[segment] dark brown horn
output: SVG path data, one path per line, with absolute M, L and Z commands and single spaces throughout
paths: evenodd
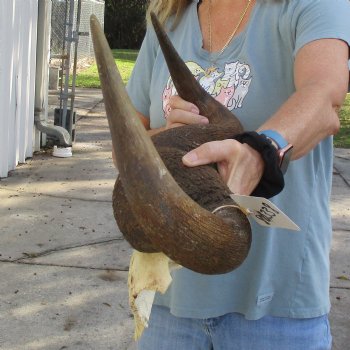
M 176 51 L 164 30 L 160 24 L 155 14 L 151 11 L 151 20 L 170 73 L 171 76 L 179 96 L 186 100 L 195 104 L 199 109 L 201 114 L 207 117 L 212 124 L 221 123 L 227 121 L 236 128 L 238 133 L 243 132 L 243 128 L 239 120 L 225 107 L 204 90 Z
M 209 274 L 216 274 L 228 272 L 240 265 L 248 253 L 251 239 L 249 223 L 244 214 L 237 210 L 241 216 L 241 220 L 232 224 L 204 209 L 195 202 L 182 190 L 169 173 L 137 115 L 126 92 L 106 39 L 96 17 L 91 15 L 91 31 L 104 100 L 112 138 L 113 148 L 116 154 L 118 168 L 127 199 L 132 205 L 133 212 L 138 219 L 140 225 L 154 246 L 176 262 L 194 271 Z

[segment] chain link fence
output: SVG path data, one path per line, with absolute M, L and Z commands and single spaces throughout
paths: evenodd
M 63 56 L 67 55 L 67 48 L 70 43 L 66 41 L 70 19 L 73 32 L 77 32 L 77 22 L 79 19 L 79 0 L 52 0 L 51 27 L 51 66 L 59 65 L 59 63 Z M 78 67 L 82 67 L 92 61 L 94 57 L 93 46 L 90 34 L 90 15 L 95 14 L 103 27 L 104 23 L 105 0 L 81 0 L 80 20 L 79 31 L 79 38 L 77 54 L 78 63 Z M 74 3 L 74 12 L 73 16 L 70 15 L 70 11 L 73 7 L 72 2 Z M 73 58 L 73 54 L 71 53 L 70 61 L 72 62 Z
M 104 25 L 104 15 L 105 5 L 104 1 L 91 0 L 87 0 L 82 2 L 82 8 L 80 26 L 80 32 L 85 33 L 90 33 L 90 15 L 94 13 L 103 27 Z M 78 60 L 88 57 L 89 58 L 94 57 L 93 46 L 91 36 L 81 36 L 79 41 L 78 50 Z

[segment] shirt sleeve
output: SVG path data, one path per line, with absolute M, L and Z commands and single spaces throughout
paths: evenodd
M 126 88 L 130 98 L 134 106 L 138 112 L 142 113 L 145 117 L 149 117 L 150 99 L 150 94 L 149 94 L 153 68 L 159 45 L 154 30 L 150 27 L 148 27 L 142 44 L 131 75 Z
M 293 22 L 295 26 L 295 44 L 294 55 L 296 55 L 299 49 L 311 41 L 322 39 L 339 39 L 345 41 L 350 46 L 350 0 L 306 0 L 304 1 L 296 1 L 297 4 L 293 16 Z

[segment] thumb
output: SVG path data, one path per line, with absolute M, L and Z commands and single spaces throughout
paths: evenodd
M 220 162 L 226 159 L 227 155 L 227 145 L 225 145 L 226 142 L 235 141 L 233 140 L 226 140 L 222 141 L 214 141 L 205 143 L 184 155 L 182 159 L 184 165 L 190 167 L 207 164 Z

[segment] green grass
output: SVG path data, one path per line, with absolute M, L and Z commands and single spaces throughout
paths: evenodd
M 341 109 L 339 114 L 341 125 L 341 127 L 338 133 L 334 138 L 334 145 L 335 147 L 346 148 L 350 148 L 350 93 L 348 93 L 345 101 L 342 108 Z
M 111 51 L 112 52 L 121 75 L 124 83 L 126 83 L 130 77 L 132 69 L 133 69 L 138 52 L 138 50 L 120 50 L 116 49 Z M 95 88 L 100 88 L 100 81 L 98 76 L 97 65 L 93 64 L 92 66 L 77 73 L 76 82 L 76 87 Z
M 348 93 L 344 104 L 340 111 L 341 128 L 337 135 L 334 138 L 334 147 L 350 148 L 350 93 Z M 125 84 L 128 81 L 136 59 L 138 52 L 137 50 L 130 50 L 114 49 L 112 52 L 122 77 Z M 96 63 L 88 68 L 79 72 L 76 79 L 76 87 L 95 88 L 100 88 L 100 83 Z

